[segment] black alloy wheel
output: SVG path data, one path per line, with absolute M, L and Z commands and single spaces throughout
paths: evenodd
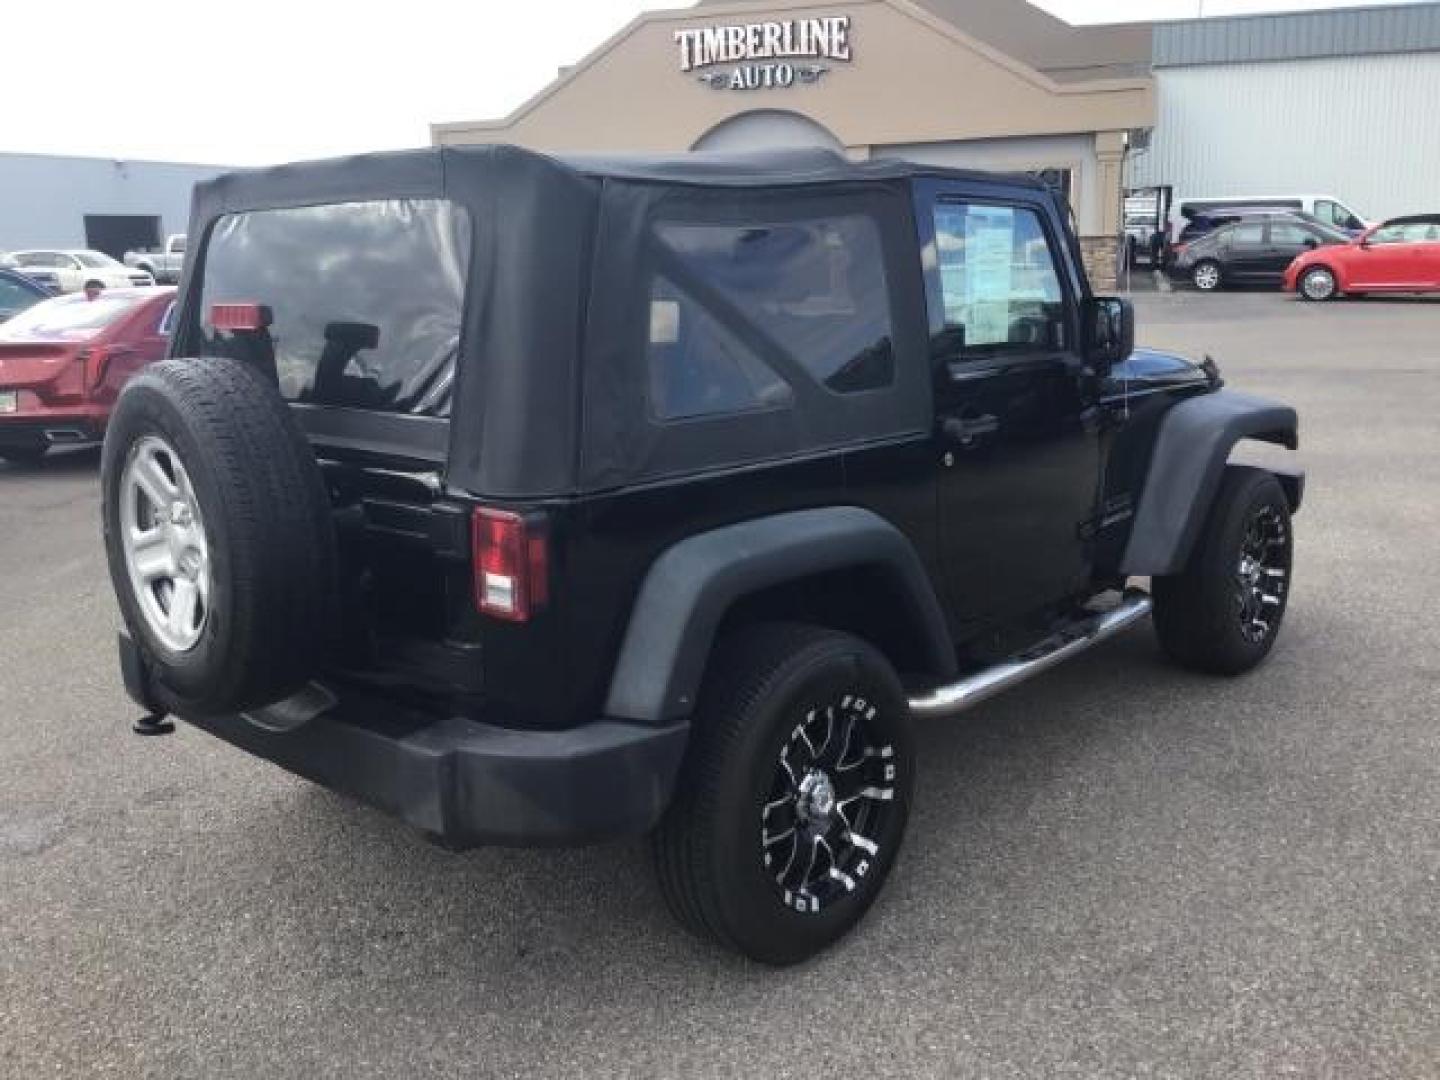
M 1284 609 L 1290 574 L 1290 548 L 1289 523 L 1274 505 L 1262 505 L 1251 514 L 1245 526 L 1235 578 L 1237 588 L 1238 614 L 1242 634 L 1253 643 L 1260 644 L 1273 633 Z
M 862 697 L 847 693 L 838 700 L 810 711 L 791 733 L 778 755 L 769 798 L 762 811 L 759 838 L 762 861 L 785 905 L 797 911 L 814 914 L 857 889 L 874 868 L 881 849 L 875 838 L 889 834 L 887 816 L 893 812 L 896 769 L 894 745 L 871 733 L 877 707 Z
M 1239 675 L 1253 668 L 1267 656 L 1279 633 L 1291 593 L 1294 540 L 1291 510 L 1285 491 L 1275 476 L 1266 470 L 1243 466 L 1228 466 L 1206 522 L 1184 568 L 1179 573 L 1153 577 L 1154 623 L 1161 646 L 1172 659 L 1186 667 L 1215 674 Z
M 666 902 L 679 921 L 695 933 L 761 962 L 781 966 L 807 959 L 849 932 L 875 901 L 895 861 L 903 837 L 914 780 L 909 707 L 893 667 L 873 646 L 847 633 L 805 624 L 767 623 L 734 628 L 717 642 L 691 724 L 691 740 L 671 805 L 652 839 L 657 871 Z

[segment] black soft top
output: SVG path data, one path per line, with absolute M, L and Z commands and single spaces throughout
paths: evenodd
M 1043 189 L 1042 182 L 1025 174 L 999 174 L 883 158 L 855 162 L 834 151 L 816 148 L 767 150 L 746 153 L 702 151 L 667 154 L 546 154 L 504 144 L 411 150 L 357 155 L 226 173 L 196 186 L 196 199 L 229 211 L 346 199 L 351 191 L 371 192 L 381 186 L 397 197 L 413 190 L 454 192 L 477 180 L 483 182 L 509 162 L 524 162 L 595 179 L 615 179 L 679 185 L 758 188 L 939 177 L 994 183 L 998 180 L 1020 187 Z
M 799 198 L 838 199 L 861 203 L 882 219 L 893 266 L 909 266 L 915 238 L 909 180 L 939 176 L 1033 192 L 1044 186 L 1028 177 L 955 170 L 897 160 L 852 161 L 825 150 L 791 150 L 749 154 L 690 153 L 681 155 L 546 155 L 504 144 L 390 152 L 231 172 L 196 186 L 189 232 L 194 255 L 185 266 L 175 355 L 195 355 L 204 349 L 199 309 L 208 242 L 215 220 L 234 212 L 373 200 L 446 199 L 465 210 L 474 234 L 450 419 L 321 409 L 300 410 L 302 422 L 317 445 L 376 446 L 433 462 L 457 488 L 495 497 L 529 497 L 605 487 L 684 465 L 640 420 L 622 418 L 619 408 L 644 396 L 644 385 L 617 385 L 615 374 L 629 361 L 631 326 L 609 309 L 630 307 L 627 293 L 650 221 L 661 208 L 700 199 L 740 215 L 770 188 L 778 202 Z M 786 430 L 745 437 L 754 449 L 816 446 L 816 416 L 801 416 Z M 906 271 L 901 276 L 906 330 L 923 331 L 923 297 L 918 277 Z M 587 411 L 600 396 L 613 397 L 597 420 Z M 716 447 L 737 441 L 741 434 L 717 432 Z M 586 379 L 586 367 L 603 368 L 606 378 Z M 875 419 L 871 431 L 896 429 L 887 420 Z M 831 424 L 856 426 L 838 412 Z M 587 419 L 577 423 L 584 399 Z

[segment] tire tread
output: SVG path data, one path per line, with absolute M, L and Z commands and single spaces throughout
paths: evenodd
M 1204 526 L 1184 569 L 1180 573 L 1155 578 L 1151 585 L 1155 601 L 1153 621 L 1162 648 L 1177 664 L 1206 673 L 1234 675 L 1248 670 L 1265 657 L 1279 629 L 1278 625 L 1259 649 L 1240 635 L 1229 606 L 1229 584 L 1232 537 L 1243 524 L 1243 515 L 1262 497 L 1288 507 L 1282 487 L 1269 471 L 1246 466 L 1228 466 Z
M 116 527 L 115 490 L 132 439 L 126 437 L 132 412 L 140 424 L 134 435 L 143 434 L 145 413 L 169 406 L 213 482 L 212 505 L 201 505 L 212 541 L 224 544 L 230 573 L 228 650 L 202 688 L 183 690 L 164 684 L 166 661 L 147 645 L 140 621 L 122 600 L 128 626 L 153 671 L 161 671 L 161 689 L 177 712 L 209 713 L 239 711 L 277 700 L 300 686 L 321 660 L 334 632 L 336 557 L 329 499 L 314 455 L 276 387 L 246 365 L 226 358 L 170 359 L 149 367 L 128 386 L 119 403 L 106 441 L 102 466 L 108 551 L 116 590 L 124 597 L 129 587 L 123 562 L 111 535 Z
M 838 643 L 875 655 L 868 645 L 850 635 L 824 627 L 798 623 L 766 623 L 744 628 L 719 640 L 706 673 L 699 706 L 692 720 L 691 741 L 671 806 L 650 839 L 661 892 L 675 918 L 691 932 L 731 950 L 754 955 L 728 926 L 717 902 L 725 883 L 716 880 L 715 828 L 727 782 L 727 766 L 740 751 L 740 745 L 764 711 L 765 704 L 792 673 L 833 651 Z M 768 963 L 787 963 L 803 957 L 798 953 L 792 957 L 759 956 Z

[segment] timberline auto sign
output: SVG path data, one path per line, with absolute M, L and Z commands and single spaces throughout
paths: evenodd
M 682 73 L 724 65 L 723 71 L 700 71 L 696 78 L 715 89 L 746 90 L 784 88 L 800 83 L 814 83 L 831 68 L 819 61 L 847 62 L 851 61 L 850 16 L 835 16 L 737 25 L 726 25 L 675 31 Z

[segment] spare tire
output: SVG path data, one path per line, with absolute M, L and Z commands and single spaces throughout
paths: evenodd
M 129 382 L 116 404 L 104 441 L 101 476 L 105 546 L 111 578 L 126 627 L 140 651 L 150 688 L 158 704 L 179 717 L 233 713 L 269 704 L 297 690 L 323 664 L 336 627 L 336 543 L 329 499 L 315 456 L 274 384 L 237 360 L 209 358 L 165 361 L 148 367 Z

